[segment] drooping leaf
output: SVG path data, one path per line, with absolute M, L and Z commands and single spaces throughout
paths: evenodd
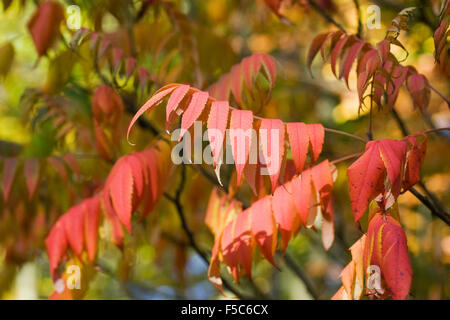
M 4 158 L 2 183 L 3 196 L 6 203 L 8 199 L 12 184 L 13 183 L 17 167 L 18 161 L 16 157 L 12 157 L 8 158 Z
M 257 243 L 263 255 L 271 264 L 275 266 L 275 263 L 273 259 L 273 255 L 276 247 L 277 229 L 275 226 L 275 222 L 274 217 L 272 213 L 272 200 L 270 196 L 266 196 L 252 204 L 250 209 L 251 213 L 251 229 Z
M 230 128 L 230 141 L 237 174 L 237 185 L 240 185 L 241 177 L 245 166 L 248 160 L 250 150 L 250 146 L 252 142 L 253 114 L 250 110 L 239 110 L 235 109 L 231 111 Z
M 52 1 L 46 1 L 41 4 L 37 10 L 32 16 L 27 25 L 33 39 L 34 44 L 39 55 L 40 56 L 44 55 L 46 52 L 54 43 L 60 35 L 60 25 L 64 18 L 64 9 L 59 3 Z
M 287 131 L 292 154 L 294 162 L 298 172 L 302 172 L 306 161 L 309 144 L 309 131 L 306 124 L 302 123 L 287 123 Z
M 213 156 L 214 166 L 217 166 L 223 149 L 223 142 L 225 138 L 225 134 L 228 122 L 229 109 L 229 105 L 227 101 L 214 101 L 211 105 L 211 110 L 209 115 L 207 124 L 208 132 L 208 138 L 210 142 L 211 150 Z
M 272 186 L 272 190 L 275 190 L 278 184 L 278 180 L 284 154 L 285 129 L 282 121 L 278 119 L 263 119 L 259 127 L 260 143 L 262 150 L 263 157 L 267 160 L 266 167 L 267 167 Z
M 288 244 L 291 238 L 295 223 L 296 217 L 292 195 L 293 190 L 291 184 L 286 184 L 276 188 L 272 200 L 272 206 L 275 220 L 279 226 L 279 228 L 282 238 L 283 245 L 283 249 L 286 250 Z
M 39 177 L 40 165 L 39 160 L 35 158 L 27 158 L 24 162 L 24 173 L 26 181 L 26 183 L 28 191 L 28 199 L 31 200 L 33 196 L 36 189 Z

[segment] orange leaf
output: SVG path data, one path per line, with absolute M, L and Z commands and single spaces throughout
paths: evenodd
M 347 170 L 348 180 L 350 191 L 350 196 L 354 217 L 356 222 L 363 216 L 367 208 L 369 202 L 384 190 L 383 179 L 386 171 L 377 146 L 375 142 L 371 141 L 366 146 L 366 150 L 363 155 L 354 162 Z
M 301 172 L 303 169 L 306 161 L 309 144 L 309 131 L 307 125 L 303 123 L 287 123 L 287 131 L 292 154 L 294 162 L 298 172 Z
M 69 209 L 66 214 L 62 216 L 66 237 L 70 246 L 77 256 L 80 257 L 83 250 L 84 226 L 84 219 L 83 209 L 84 209 L 82 205 L 78 205 Z
M 111 179 L 108 184 L 109 188 L 109 192 L 112 202 L 114 208 L 120 221 L 121 221 L 129 232 L 131 232 L 131 223 L 132 205 L 133 183 L 133 178 L 131 169 L 128 164 L 125 163 L 119 167 Z
M 172 84 L 163 87 L 156 92 L 138 111 L 133 117 L 129 125 L 127 132 L 127 140 L 129 140 L 129 136 L 131 129 L 139 117 L 145 113 L 146 111 L 150 111 L 163 99 L 169 94 L 173 91 L 175 90 L 178 85 L 174 84 Z
M 211 105 L 211 110 L 209 115 L 207 124 L 208 132 L 208 137 L 210 144 L 214 162 L 214 166 L 216 166 L 220 158 L 223 147 L 223 142 L 225 138 L 225 135 L 228 122 L 228 116 L 230 107 L 227 101 L 214 101 Z
M 26 158 L 24 164 L 24 173 L 28 190 L 29 200 L 31 200 L 33 196 L 38 183 L 40 167 L 39 160 L 34 158 Z
M 198 118 L 201 114 L 208 100 L 209 94 L 205 92 L 200 91 L 193 94 L 190 102 L 183 114 L 181 124 L 181 128 L 180 132 L 179 141 L 180 141 L 185 133 L 193 124 Z
M 253 114 L 250 110 L 243 110 L 233 109 L 231 115 L 230 126 L 230 130 L 231 146 L 237 174 L 237 185 L 240 185 L 241 177 L 245 166 L 248 160 L 250 150 L 250 146 L 252 142 Z
M 87 254 L 90 261 L 93 262 L 97 251 L 97 240 L 99 224 L 100 212 L 100 202 L 98 197 L 93 197 L 88 199 L 83 202 L 84 206 L 84 237 Z
M 324 141 L 324 129 L 323 125 L 319 124 L 309 124 L 307 127 L 309 134 L 309 139 L 311 146 L 311 162 L 313 163 L 317 160 L 320 155 L 321 154 Z
M 253 203 L 250 209 L 251 219 L 251 229 L 257 243 L 263 255 L 272 265 L 276 266 L 273 257 L 276 245 L 277 231 L 275 225 L 275 221 L 272 212 L 272 201 L 270 196 L 266 196 Z
M 4 158 L 4 164 L 3 173 L 2 184 L 3 194 L 5 202 L 7 202 L 9 195 L 10 190 L 15 176 L 15 174 L 17 167 L 17 158 L 13 157 L 11 158 Z
M 42 3 L 33 15 L 27 25 L 33 39 L 34 44 L 39 55 L 40 56 L 44 55 L 49 48 L 53 45 L 60 35 L 60 25 L 64 18 L 64 9 L 59 3 L 52 1 L 47 1 Z
M 268 167 L 268 172 L 270 177 L 273 191 L 277 186 L 283 157 L 284 153 L 284 140 L 285 132 L 284 125 L 282 121 L 278 119 L 263 119 L 260 126 L 259 131 L 260 137 L 265 135 L 265 139 L 261 139 L 260 143 L 262 147 L 262 152 L 263 156 L 266 161 L 270 159 L 270 163 L 266 163 L 266 167 Z
M 174 120 L 175 119 L 172 119 L 177 117 L 172 114 L 178 115 L 178 107 L 181 102 L 188 92 L 191 86 L 187 85 L 181 85 L 175 89 L 171 95 L 167 103 L 166 110 L 166 131 L 168 131 Z
M 295 222 L 295 213 L 294 204 L 292 198 L 292 188 L 289 182 L 288 184 L 283 185 L 276 188 L 272 200 L 272 206 L 275 219 L 279 227 L 281 233 L 283 245 L 285 251 L 292 236 L 293 231 Z

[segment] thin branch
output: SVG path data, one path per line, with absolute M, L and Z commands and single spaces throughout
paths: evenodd
M 179 184 L 174 197 L 173 197 L 165 193 L 165 197 L 175 205 L 177 210 L 177 213 L 181 222 L 184 231 L 188 238 L 189 244 L 194 250 L 202 259 L 206 265 L 209 265 L 209 260 L 206 254 L 201 250 L 199 246 L 195 240 L 194 235 L 192 231 L 188 226 L 187 221 L 185 217 L 184 210 L 181 204 L 181 197 L 184 187 L 186 179 L 186 168 L 184 164 L 180 167 L 182 168 L 181 179 L 180 184 Z M 244 300 L 253 299 L 245 295 L 240 292 L 229 283 L 226 279 L 222 278 L 222 282 L 225 288 L 227 289 L 235 295 L 240 299 Z M 256 293 L 261 297 L 259 292 Z
M 419 184 L 425 192 L 427 196 L 420 194 L 416 189 L 412 188 L 409 191 L 429 209 L 433 215 L 437 216 L 449 225 L 450 225 L 450 215 L 446 211 L 444 207 L 439 200 L 434 194 L 430 192 L 422 180 L 420 180 Z M 407 128 L 405 123 L 395 109 L 396 108 L 392 108 L 391 111 L 394 117 L 404 136 L 409 136 L 409 131 Z M 438 132 L 450 129 L 450 128 L 437 128 L 424 131 L 424 133 L 429 133 Z
M 373 86 L 374 81 L 374 77 L 372 77 L 371 90 L 371 95 L 369 117 L 369 129 L 367 133 L 369 140 L 373 140 L 373 104 L 374 88 L 374 84 Z
M 447 104 L 449 109 L 450 109 L 450 100 L 448 99 L 440 92 L 429 83 L 428 82 L 428 87 L 444 100 Z
M 360 9 L 359 1 L 357 0 L 353 0 L 354 5 L 357 12 L 358 19 L 358 23 L 357 34 L 358 38 L 362 39 L 363 35 L 362 17 Z
M 364 138 L 351 134 L 346 132 L 334 129 L 328 128 L 324 128 L 325 131 L 328 132 L 337 134 L 345 136 L 350 137 L 363 143 L 367 143 L 368 141 Z
M 297 265 L 292 257 L 286 252 L 284 255 L 283 260 L 288 268 L 299 278 L 302 280 L 306 288 L 309 293 L 313 298 L 313 299 L 318 300 L 319 298 L 319 294 L 316 289 L 314 284 L 313 283 L 304 271 Z
M 449 131 L 450 129 L 450 127 L 444 127 L 440 128 L 436 128 L 430 129 L 424 131 L 425 134 L 433 133 L 443 131 Z
M 406 126 L 406 125 L 400 117 L 400 115 L 399 115 L 394 107 L 392 107 L 391 110 L 392 113 L 395 120 L 396 120 L 397 124 L 399 127 L 401 131 L 404 136 L 408 136 L 409 135 L 409 131 Z
M 449 226 L 450 226 L 450 215 L 444 211 L 444 212 L 441 211 L 433 205 L 433 204 L 427 197 L 423 195 L 414 188 L 413 187 L 407 191 L 411 192 L 418 200 L 419 200 L 430 210 L 432 214 L 439 218 L 443 221 Z
M 353 139 L 358 140 L 364 143 L 365 143 L 369 142 L 364 138 L 342 131 L 338 130 L 325 127 L 324 126 L 324 131 L 341 135 L 353 138 Z M 253 118 L 256 119 L 261 120 L 265 119 L 265 118 L 258 116 L 254 115 Z M 290 122 L 283 122 L 284 124 L 288 124 Z M 236 108 L 230 107 L 231 109 L 235 109 Z
M 337 159 L 330 162 L 331 163 L 335 165 L 335 164 L 345 161 L 349 159 L 352 159 L 358 157 L 362 154 L 362 152 L 358 152 L 360 153 L 351 154 Z
M 312 0 L 307 0 L 308 4 L 312 7 L 321 15 L 328 21 L 333 24 L 342 31 L 346 33 L 346 31 L 344 27 L 340 24 L 329 14 L 319 5 L 314 1 Z

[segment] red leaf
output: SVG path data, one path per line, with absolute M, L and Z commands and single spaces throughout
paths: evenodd
M 133 184 L 133 180 L 132 171 L 130 167 L 127 163 L 123 163 L 122 165 L 118 166 L 114 174 L 108 182 L 109 193 L 111 198 L 114 209 L 116 211 L 117 215 L 120 220 L 124 225 L 129 232 L 131 232 L 131 224 L 132 204 Z
M 84 205 L 80 204 L 71 208 L 62 216 L 66 237 L 70 246 L 77 256 L 80 258 L 83 250 L 84 228 L 83 229 L 84 222 L 83 206 Z
M 15 176 L 15 174 L 17 167 L 17 158 L 13 157 L 9 158 L 4 158 L 4 162 L 3 175 L 2 184 L 3 194 L 5 202 L 7 202 L 12 184 Z
M 298 177 L 292 180 L 293 196 L 295 206 L 301 220 L 306 227 L 308 220 L 308 216 L 310 208 L 312 190 L 311 189 L 311 170 L 307 169 L 302 172 Z
M 112 231 L 112 239 L 115 245 L 117 246 L 121 246 L 123 241 L 124 233 L 122 226 L 118 217 L 117 216 L 111 203 L 111 200 L 109 194 L 104 192 L 102 196 L 102 201 L 104 208 L 104 210 L 109 220 Z
M 275 221 L 272 212 L 271 196 L 265 196 L 251 205 L 250 209 L 251 219 L 251 229 L 257 243 L 263 255 L 272 265 L 276 266 L 273 257 L 275 251 L 277 235 L 277 230 L 275 226 Z
M 424 141 L 419 145 L 416 137 L 410 137 L 412 136 L 405 137 L 411 146 L 407 158 L 407 165 L 405 173 L 405 177 L 403 183 L 403 190 L 407 190 L 420 181 L 420 168 L 422 167 L 424 160 L 427 147 L 427 137 L 428 136 L 424 135 Z
M 428 86 L 428 81 L 423 75 L 419 74 L 414 74 L 409 76 L 407 82 L 407 87 L 413 99 L 414 104 L 414 108 L 419 108 L 422 112 L 427 107 L 430 101 L 430 90 Z
M 347 42 L 351 37 L 352 36 L 345 35 L 341 38 L 340 38 L 333 49 L 331 57 L 331 66 L 333 74 L 337 77 L 336 72 L 336 64 L 337 60 L 340 56 L 344 47 L 347 43 Z
M 58 220 L 52 228 L 50 232 L 45 241 L 48 255 L 49 256 L 50 272 L 53 279 L 54 272 L 57 268 L 61 259 L 63 256 L 67 248 L 67 242 L 64 229 L 64 225 L 62 221 Z
M 40 166 L 39 164 L 39 160 L 34 158 L 26 158 L 24 164 L 24 173 L 28 190 L 29 200 L 31 200 L 33 196 L 38 183 Z
M 387 221 L 384 228 L 383 227 L 382 252 L 383 258 L 381 271 L 387 285 L 390 289 L 393 300 L 401 300 L 406 299 L 409 293 L 412 277 L 412 270 L 409 258 L 406 236 L 402 228 L 398 222 L 387 215 Z
M 221 249 L 223 257 L 224 262 L 230 269 L 231 273 L 237 282 L 239 281 L 238 268 L 238 257 L 237 252 L 235 246 L 235 240 L 234 231 L 236 223 L 236 219 L 234 219 L 228 223 L 223 232 L 221 242 Z
M 113 68 L 115 73 L 117 73 L 121 64 L 124 53 L 122 49 L 118 48 L 114 48 L 113 51 Z
M 132 57 L 127 57 L 125 61 L 125 71 L 128 79 L 132 75 L 135 69 L 136 63 L 136 59 Z
M 236 246 L 237 256 L 240 263 L 249 277 L 251 279 L 251 271 L 253 251 L 254 247 L 252 242 L 251 225 L 251 217 L 250 210 L 248 209 L 238 214 L 236 218 L 236 222 L 235 226 L 234 235 Z
M 223 142 L 225 138 L 225 135 L 228 122 L 228 116 L 230 107 L 227 101 L 214 101 L 211 105 L 211 110 L 209 115 L 207 124 L 208 132 L 208 137 L 214 162 L 214 166 L 216 166 L 220 158 L 223 147 Z
M 316 161 L 320 155 L 322 151 L 322 147 L 324 142 L 324 127 L 320 124 L 309 124 L 307 127 L 309 134 L 309 140 L 311 144 L 311 157 L 312 163 Z
M 412 275 L 412 269 L 410 263 L 408 252 L 406 237 L 403 230 L 398 222 L 390 216 L 378 213 L 370 220 L 364 253 L 365 269 L 374 264 L 380 268 L 382 277 L 385 281 L 390 293 L 394 299 L 406 299 L 408 295 L 411 283 Z
M 269 77 L 270 88 L 272 88 L 274 85 L 275 80 L 276 76 L 276 67 L 275 63 L 270 55 L 264 54 L 259 54 L 260 57 L 262 61 L 263 65 L 266 69 Z
M 52 1 L 47 1 L 42 3 L 33 15 L 27 25 L 33 39 L 34 44 L 39 55 L 40 56 L 44 55 L 49 48 L 53 45 L 60 35 L 60 25 L 64 18 L 64 9 L 59 3 Z
M 220 293 L 225 296 L 225 295 L 222 288 L 222 279 L 220 273 L 220 266 L 219 253 L 220 241 L 216 241 L 212 250 L 212 254 L 210 262 L 210 265 L 208 269 L 208 278 L 209 280 Z
M 330 33 L 322 33 L 315 37 L 312 42 L 307 55 L 307 65 L 310 73 L 313 78 L 311 67 L 313 61 L 315 57 L 319 51 L 322 47 L 325 41 L 327 40 Z
M 387 171 L 391 186 L 391 191 L 395 198 L 400 194 L 401 186 L 402 185 L 403 169 L 406 162 L 406 158 L 407 146 L 406 142 L 387 139 L 383 139 L 378 141 L 378 146 L 382 160 Z
M 242 173 L 247 162 L 252 141 L 253 125 L 253 115 L 252 111 L 247 110 L 243 110 L 233 109 L 231 114 L 230 127 L 230 133 L 232 152 L 235 164 L 237 175 L 237 185 L 241 185 L 240 184 Z
M 298 172 L 301 172 L 303 169 L 306 161 L 309 144 L 309 131 L 306 124 L 302 123 L 287 123 L 287 131 L 292 154 L 294 162 Z
M 366 146 L 366 150 L 363 155 L 359 158 L 349 167 L 347 172 L 350 191 L 350 196 L 354 217 L 356 222 L 362 217 L 367 208 L 369 202 L 382 192 L 384 188 L 382 179 L 385 174 L 385 168 L 380 156 L 376 142 L 369 142 Z
M 330 166 L 328 160 L 326 160 L 315 166 L 311 168 L 311 172 L 314 185 L 317 192 L 319 192 L 321 201 L 322 211 L 326 213 L 331 199 L 331 195 L 333 184 L 333 180 Z
M 263 119 L 260 126 L 259 130 L 260 138 L 260 144 L 262 148 L 262 153 L 266 163 L 272 186 L 272 190 L 275 190 L 278 184 L 278 180 L 280 172 L 282 161 L 284 154 L 284 140 L 285 132 L 284 125 L 282 121 L 278 119 Z M 265 139 L 263 138 L 265 134 Z
M 47 162 L 53 167 L 62 179 L 66 182 L 67 182 L 67 173 L 66 168 L 62 159 L 58 157 L 54 156 L 49 156 L 51 157 L 47 158 Z
M 283 185 L 276 188 L 272 200 L 272 206 L 275 219 L 279 227 L 281 233 L 283 245 L 285 251 L 292 236 L 294 225 L 296 219 L 295 215 L 294 204 L 292 199 L 292 195 L 293 191 L 290 183 Z
M 84 237 L 87 254 L 90 261 L 93 262 L 97 251 L 97 240 L 99 224 L 100 212 L 100 202 L 97 197 L 93 197 L 88 199 L 83 202 L 84 206 Z
M 129 140 L 129 134 L 131 130 L 131 129 L 139 117 L 147 111 L 151 111 L 160 101 L 173 91 L 175 90 L 178 85 L 175 85 L 171 84 L 173 85 L 168 85 L 160 89 L 143 105 L 133 117 L 129 125 L 127 132 L 127 140 Z
M 230 77 L 231 75 L 230 81 L 231 79 L 231 89 L 236 101 L 238 105 L 242 105 L 242 89 L 243 75 L 241 71 L 241 66 L 239 65 L 234 65 L 231 70 Z
M 175 89 L 171 95 L 167 103 L 166 110 L 166 131 L 168 131 L 174 120 L 171 118 L 174 118 L 173 113 L 177 114 L 177 110 L 179 105 L 188 92 L 191 86 L 187 85 L 181 85 Z
M 339 78 L 344 78 L 346 82 L 347 88 L 349 88 L 348 79 L 350 72 L 352 66 L 359 53 L 361 50 L 366 44 L 365 42 L 358 40 L 348 49 L 347 55 L 344 61 L 343 68 L 341 68 Z
M 390 52 L 390 43 L 388 40 L 384 40 L 376 44 L 381 58 L 381 61 L 384 62 L 386 61 Z
M 63 156 L 63 158 L 66 163 L 75 174 L 78 175 L 80 174 L 80 170 L 76 159 L 73 154 L 67 154 Z
M 191 100 L 184 113 L 182 117 L 180 134 L 179 141 L 180 141 L 185 133 L 193 124 L 198 118 L 201 114 L 208 100 L 209 94 L 205 92 L 200 91 L 193 94 Z

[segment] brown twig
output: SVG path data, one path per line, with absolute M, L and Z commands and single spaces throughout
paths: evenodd
M 312 297 L 313 299 L 318 300 L 320 297 L 315 286 L 311 280 L 307 275 L 302 269 L 302 268 L 297 265 L 294 260 L 290 255 L 290 254 L 286 252 L 283 257 L 283 260 L 288 268 L 299 278 L 302 280 L 307 290 Z
M 175 196 L 173 197 L 165 193 L 165 197 L 175 205 L 177 213 L 182 225 L 182 228 L 188 238 L 189 245 L 193 248 L 195 252 L 199 255 L 206 265 L 209 265 L 209 259 L 203 250 L 202 251 L 195 239 L 192 231 L 188 225 L 181 202 L 181 197 L 184 187 L 186 179 L 186 169 L 184 163 L 182 166 L 181 180 L 175 193 Z M 253 299 L 253 297 L 250 297 L 240 292 L 230 284 L 227 280 L 222 277 L 222 282 L 225 288 L 227 289 L 235 295 L 240 299 L 245 300 Z M 256 292 L 258 298 L 266 298 L 258 289 L 254 284 L 252 285 Z
M 342 31 L 346 33 L 346 31 L 344 27 L 340 24 L 327 12 L 319 5 L 314 1 L 312 0 L 307 0 L 308 4 L 313 8 L 314 8 L 316 12 L 317 12 L 328 21 L 334 25 Z
M 357 33 L 358 38 L 362 39 L 363 35 L 362 17 L 360 9 L 359 1 L 357 0 L 353 0 L 354 5 L 357 13 L 358 18 L 358 22 Z
M 444 207 L 433 193 L 429 191 L 424 182 L 420 179 L 419 184 L 427 195 L 425 196 L 419 193 L 416 189 L 412 188 L 409 191 L 431 211 L 432 215 L 438 217 L 449 225 L 450 225 L 450 215 L 446 211 Z M 409 131 L 405 123 L 400 116 L 396 111 L 393 107 L 391 111 L 404 137 L 409 135 Z M 424 131 L 424 133 L 431 133 L 438 132 L 450 129 L 450 128 L 435 128 Z

